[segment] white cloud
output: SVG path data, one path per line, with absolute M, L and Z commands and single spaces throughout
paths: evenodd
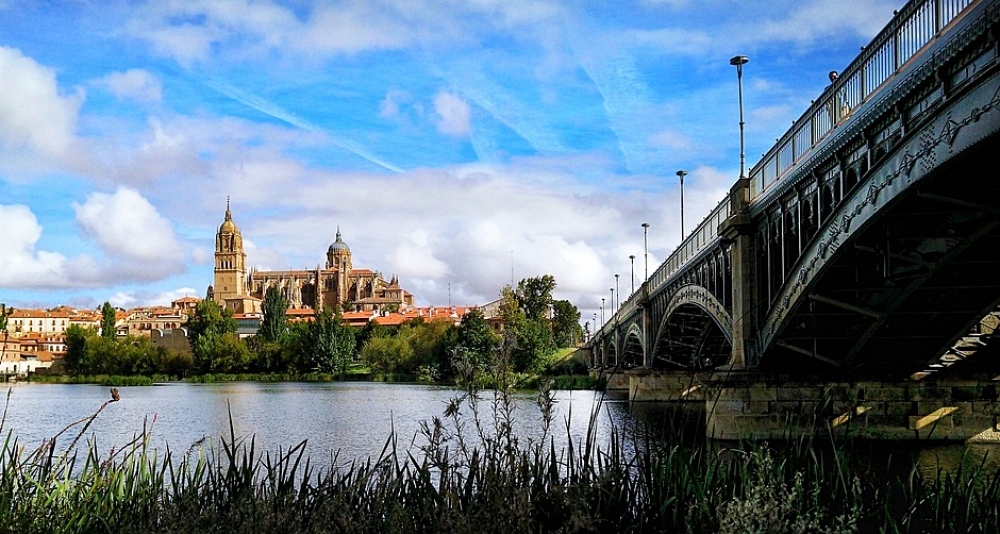
M 193 288 L 186 287 L 165 291 L 118 291 L 106 300 L 113 306 L 126 309 L 143 306 L 152 306 L 157 305 L 162 306 L 167 305 L 176 300 L 185 297 L 193 297 L 202 298 L 204 295 L 204 291 L 198 291 Z
M 114 72 L 98 80 L 98 84 L 105 87 L 119 100 L 130 99 L 140 101 L 159 101 L 162 97 L 162 84 L 158 77 L 145 70 L 139 69 L 131 69 L 124 72 Z
M 471 109 L 468 103 L 458 96 L 447 92 L 439 92 L 434 99 L 435 110 L 439 118 L 437 122 L 437 128 L 439 132 L 456 137 L 465 137 L 471 133 L 471 125 L 470 121 Z
M 157 280 L 184 271 L 185 252 L 177 241 L 169 225 L 143 197 L 134 191 L 122 188 L 113 195 L 93 193 L 83 205 L 75 205 L 79 226 L 103 249 L 101 254 L 80 254 L 70 257 L 62 253 L 36 250 L 43 231 L 35 215 L 26 205 L 0 205 L 0 228 L 4 229 L 0 241 L 0 286 L 15 289 L 63 289 L 104 286 L 132 282 Z
M 149 42 L 156 53 L 173 58 L 183 65 L 189 66 L 216 54 L 240 57 L 258 56 L 275 52 L 312 56 L 402 49 L 414 46 L 454 46 L 460 43 L 477 44 L 480 35 L 496 30 L 519 30 L 536 38 L 542 38 L 553 30 L 548 23 L 554 20 L 565 20 L 567 14 L 558 1 L 514 0 L 439 1 L 435 0 L 348 0 L 332 4 L 318 3 L 298 12 L 272 1 L 240 2 L 221 2 L 213 0 L 154 1 L 134 12 L 125 29 L 135 38 Z
M 130 262 L 142 262 L 150 271 L 159 272 L 165 268 L 174 269 L 184 261 L 183 250 L 175 236 L 170 223 L 160 215 L 154 206 L 135 190 L 120 186 L 114 194 L 92 193 L 83 205 L 74 203 L 78 223 L 85 234 L 94 240 L 110 257 Z
M 899 7 L 900 3 L 890 0 L 814 0 L 795 4 L 786 18 L 766 21 L 754 32 L 753 42 L 768 41 L 810 43 L 821 41 L 826 37 L 850 34 L 864 38 L 870 38 L 878 32 L 892 16 L 894 9 Z
M 435 248 L 427 231 L 419 229 L 412 232 L 407 236 L 400 236 L 400 241 L 396 249 L 389 255 L 390 267 L 393 272 L 405 272 L 414 277 L 439 280 L 444 278 L 448 270 L 447 264 L 435 257 Z
M 3 230 L 0 234 L 0 287 L 16 288 L 23 287 L 43 288 L 60 287 L 66 284 L 65 273 L 66 258 L 61 254 L 36 250 L 36 246 L 42 234 L 42 228 L 33 212 L 25 205 L 0 205 L 0 226 Z
M 656 147 L 668 148 L 678 150 L 685 150 L 691 148 L 692 143 L 690 138 L 677 130 L 668 129 L 664 129 L 652 135 L 649 140 L 649 144 Z
M 44 156 L 61 157 L 67 152 L 73 141 L 79 107 L 84 99 L 82 90 L 71 96 L 60 95 L 54 70 L 40 64 L 17 49 L 0 46 L 0 127 L 0 145 L 14 151 L 25 148 Z

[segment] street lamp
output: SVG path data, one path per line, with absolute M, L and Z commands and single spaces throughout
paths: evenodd
M 742 91 L 742 66 L 749 62 L 748 56 L 738 55 L 730 59 L 730 64 L 737 67 L 739 100 L 740 152 L 740 179 L 745 178 L 745 153 L 744 130 L 743 96 Z
M 614 311 L 615 309 L 614 288 L 610 288 L 611 295 L 610 306 L 611 306 L 610 310 Z
M 647 237 L 648 229 L 650 225 L 644 222 L 641 226 L 642 226 L 644 234 L 644 261 L 645 265 L 644 284 L 648 279 L 648 242 Z
M 682 170 L 678 170 L 676 173 L 680 180 L 680 212 L 681 234 L 682 243 L 686 235 L 684 227 L 684 177 L 688 174 L 687 171 Z
M 602 297 L 601 302 L 602 300 L 601 309 L 601 320 L 602 326 L 605 322 L 604 313 L 605 298 Z
M 634 254 L 629 256 L 631 267 L 631 292 L 633 295 L 635 291 L 634 282 L 635 282 L 634 277 L 634 262 L 635 256 Z
M 616 283 L 615 290 L 618 296 L 618 303 L 617 308 L 620 308 L 620 297 L 619 274 L 616 273 L 615 276 Z

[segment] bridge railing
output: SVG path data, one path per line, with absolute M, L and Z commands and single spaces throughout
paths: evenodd
M 803 160 L 859 107 L 882 89 L 898 70 L 940 35 L 948 26 L 982 0 L 912 0 L 903 7 L 886 26 L 823 94 L 807 110 L 750 171 L 752 200 L 763 194 L 767 189 L 784 178 L 794 166 Z

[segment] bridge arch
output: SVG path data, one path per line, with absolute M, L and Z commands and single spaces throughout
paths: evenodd
M 858 178 L 828 220 L 793 265 L 762 318 L 758 337 L 765 365 L 773 368 L 793 359 L 850 370 L 862 367 L 869 371 L 911 374 L 913 365 L 922 365 L 939 355 L 1000 301 L 1000 282 L 995 281 L 1000 262 L 993 259 L 1000 244 L 1000 211 L 992 200 L 1000 189 L 1000 181 L 995 170 L 982 171 L 982 166 L 1000 146 L 1000 80 L 995 79 L 958 99 L 959 103 L 899 137 L 894 144 L 868 156 L 872 167 L 842 171 Z
M 633 323 L 624 334 L 624 340 L 622 354 L 621 365 L 626 368 L 642 367 L 645 363 L 646 351 L 643 333 L 638 325 Z
M 667 305 L 657 331 L 649 364 L 651 368 L 673 367 L 696 368 L 710 368 L 725 364 L 730 359 L 732 344 L 732 318 L 721 302 L 706 288 L 691 283 L 680 287 L 673 295 Z
M 605 354 L 604 353 L 605 358 L 603 364 L 606 367 L 617 367 L 619 363 L 617 339 L 611 339 L 606 343 Z

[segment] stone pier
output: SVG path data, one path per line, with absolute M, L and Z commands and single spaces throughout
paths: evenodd
M 963 441 L 973 443 L 1000 443 L 1000 377 L 939 377 L 934 379 L 890 381 L 871 380 L 831 381 L 815 377 L 793 377 L 742 371 L 698 373 L 636 369 L 609 374 L 609 389 L 622 394 L 626 386 L 631 402 L 663 402 L 704 403 L 707 437 L 722 440 L 781 440 L 817 436 L 895 441 L 919 440 Z
M 794 379 L 748 372 L 730 374 L 716 373 L 705 383 L 706 433 L 710 439 L 792 439 L 815 435 L 882 440 L 938 440 L 989 443 L 1000 443 L 1000 382 L 991 377 L 967 378 L 942 378 L 932 381 L 909 381 L 887 382 L 880 381 L 824 382 L 820 380 Z

